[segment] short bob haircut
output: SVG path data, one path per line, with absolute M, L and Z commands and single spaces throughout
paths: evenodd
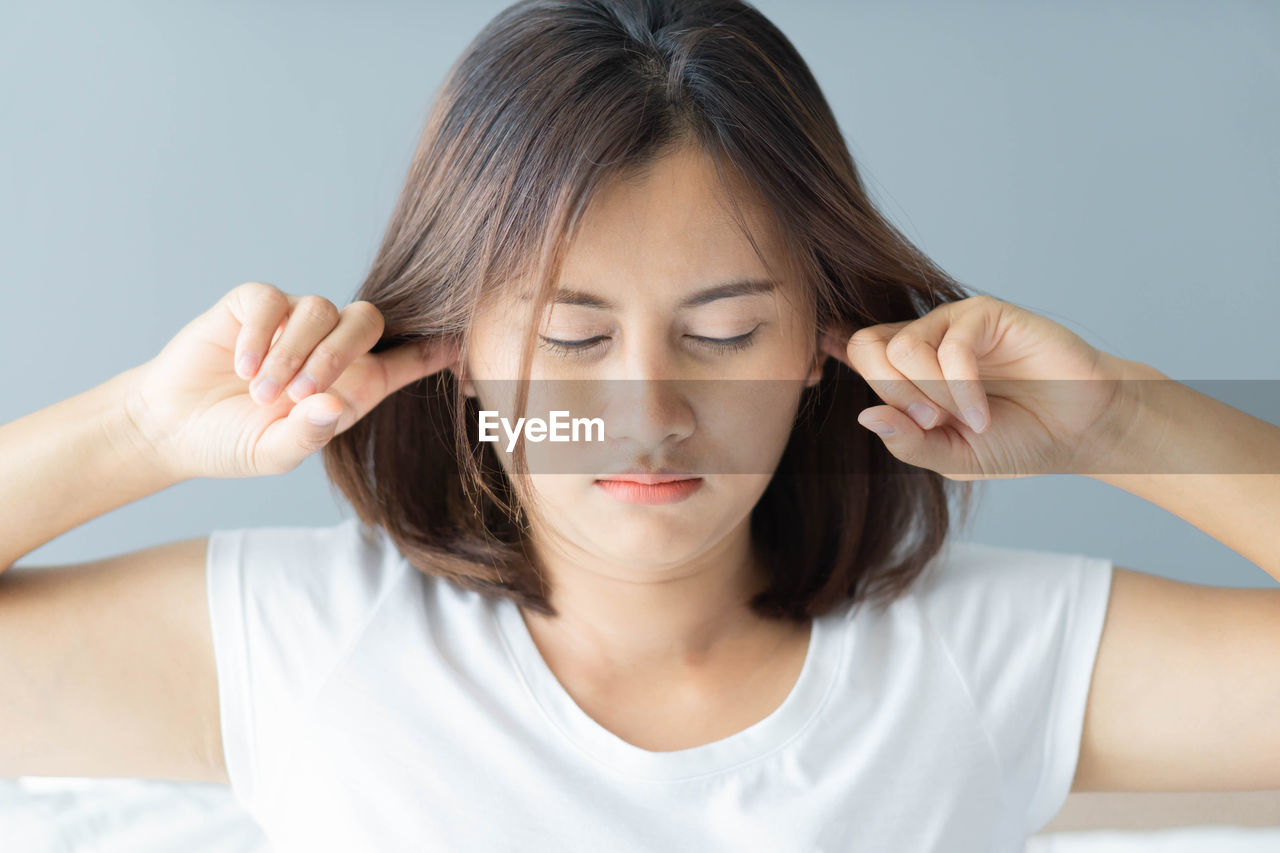
M 384 332 L 373 353 L 419 339 L 426 346 L 449 339 L 466 351 L 471 317 L 488 295 L 537 269 L 539 307 L 550 297 L 566 242 L 596 190 L 613 177 L 639 171 L 678 144 L 696 144 L 714 163 L 723 186 L 747 192 L 774 218 L 820 328 L 847 334 L 866 325 L 916 319 L 938 305 L 971 295 L 908 241 L 872 204 L 816 79 L 788 39 L 755 8 L 739 0 L 522 0 L 499 13 L 469 45 L 443 81 L 376 258 L 355 298 L 373 303 L 384 315 Z M 826 359 L 820 383 L 806 390 L 787 446 L 750 519 L 752 540 L 767 567 L 771 583 L 748 602 L 753 611 L 766 618 L 805 620 L 851 600 L 887 603 L 906 590 L 946 542 L 956 493 L 962 521 L 970 512 L 972 483 L 902 463 L 855 421 L 861 409 L 882 403 L 863 379 L 834 359 Z M 488 442 L 478 442 L 477 409 L 447 369 L 396 391 L 321 451 L 326 473 L 365 524 L 383 528 L 415 569 L 554 617 L 547 584 L 528 555 L 528 524 L 519 497 Z M 515 471 L 528 472 L 518 451 Z M 516 407 L 527 401 L 525 382 Z

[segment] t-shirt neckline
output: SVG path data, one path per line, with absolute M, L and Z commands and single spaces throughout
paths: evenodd
M 841 635 L 834 620 L 841 610 L 811 619 L 809 644 L 801 671 L 789 694 L 769 715 L 746 728 L 715 741 L 675 751 L 651 751 L 626 742 L 591 718 L 576 702 L 554 675 L 534 642 L 517 604 L 512 599 L 499 599 L 493 610 L 515 669 L 540 710 L 560 733 L 589 757 L 623 774 L 654 780 L 674 780 L 720 772 L 764 756 L 798 735 L 816 716 L 835 681 L 839 651 L 836 641 Z

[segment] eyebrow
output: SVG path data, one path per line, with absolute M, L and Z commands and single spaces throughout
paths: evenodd
M 678 307 L 684 309 L 700 306 L 719 299 L 767 293 L 776 290 L 776 282 L 769 279 L 741 278 L 724 282 L 699 290 L 681 302 Z M 615 304 L 592 293 L 570 288 L 559 288 L 554 295 L 553 304 L 567 304 L 602 310 L 613 310 L 617 308 Z M 521 301 L 528 301 L 529 297 L 525 295 L 520 297 Z

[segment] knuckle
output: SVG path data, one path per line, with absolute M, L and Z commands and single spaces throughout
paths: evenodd
M 243 283 L 236 288 L 248 303 L 272 306 L 288 302 L 282 291 L 268 283 L 251 281 Z
M 301 297 L 295 310 L 303 314 L 305 318 L 319 322 L 333 324 L 337 321 L 339 314 L 337 309 L 331 301 L 318 295 L 307 295 Z
M 372 328 L 374 328 L 380 336 L 385 327 L 385 318 L 381 311 L 373 304 L 365 300 L 360 300 L 350 304 L 346 309 Z
M 300 368 L 304 360 L 300 354 L 290 349 L 277 349 L 272 351 L 268 359 L 267 372 L 273 375 L 290 376 Z
M 874 328 L 870 326 L 865 326 L 858 329 L 850 336 L 849 341 L 850 345 L 865 346 L 870 344 L 878 340 L 878 334 Z
M 274 289 L 260 291 L 251 297 L 256 313 L 277 322 L 288 310 L 288 299 L 284 292 Z
M 886 351 L 891 358 L 901 358 L 909 355 L 920 345 L 921 341 L 916 335 L 903 331 L 895 335 L 887 344 Z
M 328 345 L 322 344 L 316 347 L 308 360 L 309 372 L 317 382 L 327 381 L 341 373 L 342 363 L 342 358 L 341 354 Z

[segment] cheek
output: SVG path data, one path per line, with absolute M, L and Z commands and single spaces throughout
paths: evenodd
M 778 464 L 793 431 L 798 398 L 790 382 L 785 390 L 780 383 L 775 383 L 771 389 L 773 393 L 767 398 L 768 402 L 759 409 L 751 427 L 754 434 L 750 458 L 743 462 L 743 474 L 771 476 Z
M 754 378 L 718 384 L 715 392 L 698 409 L 699 430 L 716 449 L 715 473 L 742 475 L 771 475 L 789 440 L 798 408 L 802 387 L 793 379 Z
M 549 524 L 555 528 L 567 530 L 574 529 L 577 525 L 575 520 L 581 518 L 582 504 L 586 497 L 586 488 L 590 483 L 584 484 L 582 476 L 569 476 L 550 474 L 534 474 L 524 480 L 526 490 L 532 493 L 535 507 L 525 507 L 532 520 L 540 524 Z
M 771 325 L 770 334 L 764 339 L 751 360 L 750 370 L 752 375 L 765 379 L 804 379 L 809 373 L 817 348 L 817 328 L 815 323 L 808 322 L 794 313 L 787 312 L 779 314 Z

